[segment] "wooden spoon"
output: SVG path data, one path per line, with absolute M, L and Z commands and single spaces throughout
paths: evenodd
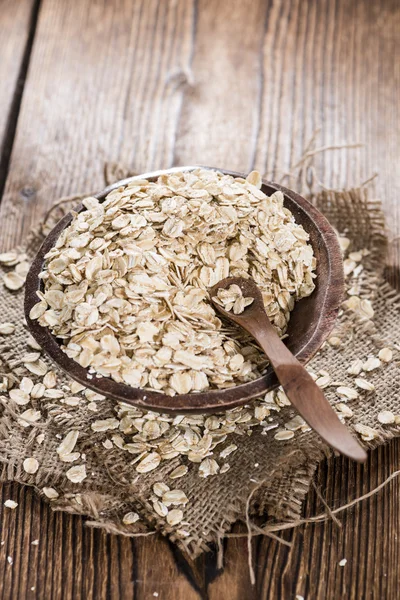
M 309 425 L 319 434 L 326 443 L 344 455 L 358 462 L 365 462 L 367 455 L 364 450 L 341 422 L 321 390 L 316 384 L 310 375 L 286 346 L 279 337 L 266 314 L 261 293 L 257 285 L 252 279 L 237 278 L 228 278 L 221 281 L 210 289 L 210 296 L 213 303 L 220 313 L 232 321 L 240 325 L 254 337 L 266 354 L 285 392 L 292 404 Z M 215 300 L 218 290 L 229 288 L 233 283 L 241 288 L 244 297 L 251 297 L 255 300 L 239 314 L 235 314 L 231 311 L 227 311 Z

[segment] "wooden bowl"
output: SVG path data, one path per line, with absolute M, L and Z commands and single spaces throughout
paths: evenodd
M 34 338 L 57 365 L 72 378 L 87 387 L 114 400 L 125 402 L 144 409 L 170 413 L 213 413 L 236 407 L 264 394 L 279 385 L 271 366 L 263 376 L 251 382 L 238 385 L 228 389 L 178 395 L 172 397 L 159 392 L 135 388 L 116 382 L 110 378 L 92 375 L 62 351 L 59 342 L 48 328 L 40 326 L 38 322 L 29 318 L 30 309 L 38 302 L 36 291 L 44 288 L 39 276 L 43 267 L 45 255 L 54 245 L 60 234 L 72 221 L 72 215 L 68 214 L 57 224 L 44 241 L 31 267 L 26 281 L 25 314 L 28 326 Z M 275 183 L 263 181 L 262 189 L 268 196 L 280 189 L 284 196 L 284 204 L 309 234 L 317 262 L 316 275 L 316 288 L 312 295 L 296 303 L 291 315 L 286 344 L 303 365 L 308 362 L 328 337 L 334 325 L 343 295 L 344 281 L 342 259 L 336 234 L 326 219 L 312 204 L 296 193 Z M 149 173 L 117 182 L 95 196 L 102 201 L 111 190 L 143 178 L 154 181 L 162 174 L 193 170 L 198 167 L 191 166 Z M 225 174 L 244 177 L 243 174 L 217 169 Z M 86 209 L 81 204 L 76 210 L 80 212 Z

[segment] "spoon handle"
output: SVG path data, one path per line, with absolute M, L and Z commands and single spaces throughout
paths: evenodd
M 258 320 L 257 326 L 251 333 L 257 340 L 270 360 L 279 381 L 292 404 L 309 425 L 331 446 L 348 457 L 359 462 L 365 462 L 367 454 L 357 441 L 350 433 L 346 426 L 341 422 L 321 390 L 316 384 L 310 375 L 281 340 L 267 317 L 262 318 L 263 323 Z

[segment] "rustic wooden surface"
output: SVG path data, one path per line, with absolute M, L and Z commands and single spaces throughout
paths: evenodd
M 216 0 L 69 0 L 0 0 L 0 138 L 2 146 L 0 161 L 0 248 L 7 249 L 19 242 L 42 213 L 59 195 L 102 188 L 104 161 L 118 161 L 137 171 L 182 164 L 201 163 L 245 171 L 255 166 L 272 179 L 297 160 L 315 128 L 322 127 L 317 142 L 322 146 L 354 142 L 365 142 L 365 148 L 324 152 L 315 161 L 322 180 L 329 185 L 356 184 L 378 171 L 377 194 L 383 199 L 392 235 L 400 234 L 400 217 L 398 165 L 400 134 L 399 103 L 399 48 L 400 8 L 397 0 L 320 0 L 232 0 L 223 3 Z M 146 598 L 173 599 L 295 599 L 296 593 L 309 599 L 397 599 L 400 558 L 400 482 L 395 480 L 378 494 L 342 516 L 342 529 L 331 523 L 308 527 L 284 534 L 293 543 L 290 549 L 267 538 L 253 541 L 257 582 L 250 586 L 245 539 L 230 539 L 225 546 L 225 569 L 218 573 L 212 553 L 190 563 L 163 539 L 129 540 L 85 528 L 81 518 L 53 513 L 28 490 L 9 483 L 3 486 L 1 504 L 0 599 L 111 599 Z M 400 466 L 400 443 L 395 442 L 372 453 L 365 468 L 339 458 L 320 467 L 317 482 L 329 504 L 334 507 L 372 489 Z M 305 514 L 312 514 L 321 504 L 313 491 L 306 502 Z M 2 506 L 5 499 L 14 497 L 20 504 L 14 512 Z M 399 252 L 392 252 L 392 261 L 399 265 Z M 342 557 L 348 559 L 345 567 L 337 566 Z

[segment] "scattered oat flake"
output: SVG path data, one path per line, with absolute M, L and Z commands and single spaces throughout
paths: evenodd
M 360 434 L 363 440 L 366 441 L 370 441 L 378 437 L 379 433 L 378 431 L 368 426 L 361 424 L 356 424 L 354 427 L 355 431 Z
M 345 566 L 347 563 L 347 559 L 343 558 L 344 559 L 340 560 L 338 564 L 340 564 L 338 565 L 342 567 Z
M 279 407 L 290 406 L 290 400 L 282 389 L 278 389 L 275 393 L 275 401 L 276 403 Z
M 18 417 L 18 423 L 23 427 L 27 427 L 31 426 L 36 422 L 40 420 L 41 416 L 41 412 L 37 410 L 32 409 L 28 409 L 20 414 Z
M 350 245 L 351 241 L 349 238 L 340 235 L 338 238 L 339 244 L 341 249 L 344 254 Z
M 3 280 L 4 285 L 9 289 L 13 291 L 16 291 L 23 287 L 26 278 L 13 271 L 4 275 Z
M 33 457 L 29 457 L 31 458 L 26 458 L 23 462 L 23 467 L 26 473 L 33 474 L 37 472 L 39 468 L 39 463 L 37 459 Z
M 287 429 L 291 431 L 296 431 L 300 429 L 306 425 L 306 423 L 303 418 L 299 415 L 296 415 L 296 416 L 286 423 L 285 424 L 285 429 Z
M 33 386 L 30 396 L 31 394 L 31 398 L 38 399 L 43 397 L 46 390 L 45 386 L 41 383 L 38 383 Z
M 164 493 L 170 490 L 169 486 L 162 482 L 156 482 L 153 486 L 153 491 L 157 496 L 162 497 Z
M 383 410 L 385 411 L 381 411 L 378 415 L 378 421 L 383 424 L 391 424 L 395 423 L 395 416 L 392 411 L 387 410 Z
M 137 512 L 130 512 L 126 514 L 125 514 L 122 520 L 124 524 L 128 525 L 133 524 L 139 520 L 140 518 Z
M 0 335 L 10 335 L 14 332 L 16 328 L 14 324 L 9 322 L 4 322 L 6 323 L 0 323 Z
M 37 361 L 40 357 L 41 353 L 39 352 L 29 352 L 31 353 L 24 354 L 21 359 L 22 362 L 27 363 L 32 363 Z
M 62 391 L 64 390 L 50 389 L 46 389 L 45 393 L 44 391 L 44 396 L 45 398 L 56 399 L 64 399 L 65 393 Z
M 182 477 L 186 475 L 188 471 L 188 467 L 185 465 L 180 465 L 169 474 L 169 477 L 172 479 L 177 479 Z
M 66 473 L 66 475 L 69 480 L 74 483 L 79 483 L 81 482 L 87 477 L 85 465 L 80 465 L 78 466 L 74 466 L 69 469 Z
M 0 253 L 0 264 L 4 264 L 10 267 L 11 262 L 12 266 L 18 262 L 19 260 L 19 256 L 17 252 L 12 250 L 8 252 Z
M 168 508 L 159 500 L 154 500 L 153 503 L 153 508 L 156 513 L 160 516 L 165 518 L 168 514 Z
M 57 448 L 57 452 L 60 457 L 70 454 L 74 449 L 79 436 L 79 430 L 71 430 L 63 439 L 61 443 Z
M 113 418 L 109 418 L 107 419 L 94 421 L 91 425 L 91 429 L 96 432 L 101 432 L 109 430 L 116 429 L 119 427 L 119 422 L 117 419 Z
M 274 435 L 274 439 L 281 441 L 285 441 L 290 439 L 294 437 L 294 432 L 289 430 L 280 430 Z
M 80 458 L 81 456 L 80 452 L 71 452 L 73 453 L 68 453 L 60 454 L 59 457 L 62 462 L 64 462 L 69 463 L 74 462 Z M 83 459 L 83 454 L 82 457 Z
M 351 417 L 353 416 L 353 412 L 349 406 L 343 403 L 339 403 L 335 405 L 335 408 L 341 412 L 344 417 Z
M 383 362 L 388 363 L 391 361 L 393 357 L 393 353 L 391 349 L 386 347 L 380 350 L 378 354 L 378 358 Z
M 40 359 L 36 361 L 24 363 L 24 366 L 32 373 L 38 376 L 43 376 L 47 374 L 48 368 L 46 364 L 41 360 Z
M 23 377 L 20 383 L 19 389 L 20 387 L 20 389 L 28 394 L 30 394 L 34 386 L 34 384 L 31 378 L 25 377 Z
M 73 394 L 77 394 L 82 391 L 86 389 L 83 385 L 75 381 L 72 381 L 70 385 L 71 393 Z
M 185 505 L 189 500 L 184 492 L 181 490 L 174 489 L 176 490 L 171 490 L 164 493 L 162 497 L 162 501 L 166 506 L 173 505 L 181 505 L 181 504 Z
M 178 509 L 174 509 L 170 511 L 169 511 L 166 517 L 167 523 L 172 526 L 173 526 L 181 522 L 183 518 L 183 514 L 182 510 Z
M 27 340 L 26 338 L 27 346 L 34 350 L 41 350 L 41 347 L 31 335 L 28 335 Z
M 53 371 L 48 371 L 44 377 L 43 379 L 43 383 L 46 388 L 50 389 L 55 387 L 57 383 L 57 377 L 55 372 Z
M 374 312 L 371 302 L 367 299 L 361 299 L 357 295 L 353 295 L 342 304 L 347 309 L 353 312 L 364 321 L 373 318 Z
M 160 464 L 161 460 L 161 456 L 156 452 L 152 452 L 145 457 L 138 463 L 136 467 L 136 471 L 140 473 L 146 473 L 153 470 Z
M 31 544 L 31 545 L 38 546 L 39 544 L 39 539 L 36 539 L 32 541 Z
M 360 378 L 356 378 L 354 381 L 357 387 L 358 387 L 364 390 L 371 391 L 375 390 L 375 386 L 370 382 L 364 379 Z
M 367 372 L 373 371 L 381 366 L 381 362 L 378 358 L 374 357 L 369 357 L 363 364 L 363 370 Z
M 356 360 L 352 362 L 349 368 L 347 369 L 347 373 L 353 375 L 359 375 L 361 372 L 363 368 L 363 363 L 360 359 L 356 359 Z
M 50 499 L 55 499 L 59 497 L 59 493 L 53 488 L 51 487 L 44 487 L 42 490 L 45 496 Z
M 236 444 L 231 444 L 226 447 L 220 452 L 220 456 L 221 458 L 225 458 L 229 456 L 232 452 L 236 451 L 238 447 L 237 446 Z
M 30 401 L 30 395 L 22 390 L 20 389 L 13 389 L 9 391 L 9 395 L 11 399 L 12 400 L 17 404 L 22 406 L 28 404 Z
M 206 458 L 200 464 L 198 473 L 200 477 L 205 478 L 212 475 L 216 475 L 219 471 L 219 466 L 216 460 L 210 458 Z
M 343 261 L 344 273 L 344 274 L 346 277 L 352 273 L 354 269 L 357 265 L 355 261 L 354 261 L 349 258 L 348 258 Z
M 340 386 L 336 389 L 336 393 L 340 396 L 347 397 L 345 398 L 351 399 L 355 399 L 359 397 L 359 393 L 355 389 L 347 387 L 348 386 Z
M 81 399 L 78 397 L 70 396 L 72 397 L 63 398 L 61 401 L 65 404 L 69 406 L 75 407 L 79 405 Z M 88 407 L 90 411 L 90 407 L 88 405 Z
M 7 556 L 7 560 L 10 565 L 13 565 L 13 558 L 11 556 Z
M 4 502 L 4 506 L 11 509 L 15 509 L 18 505 L 18 503 L 10 499 L 9 499 Z
M 324 376 L 323 376 L 316 379 L 316 383 L 321 389 L 328 387 L 332 381 L 330 376 L 328 375 Z

